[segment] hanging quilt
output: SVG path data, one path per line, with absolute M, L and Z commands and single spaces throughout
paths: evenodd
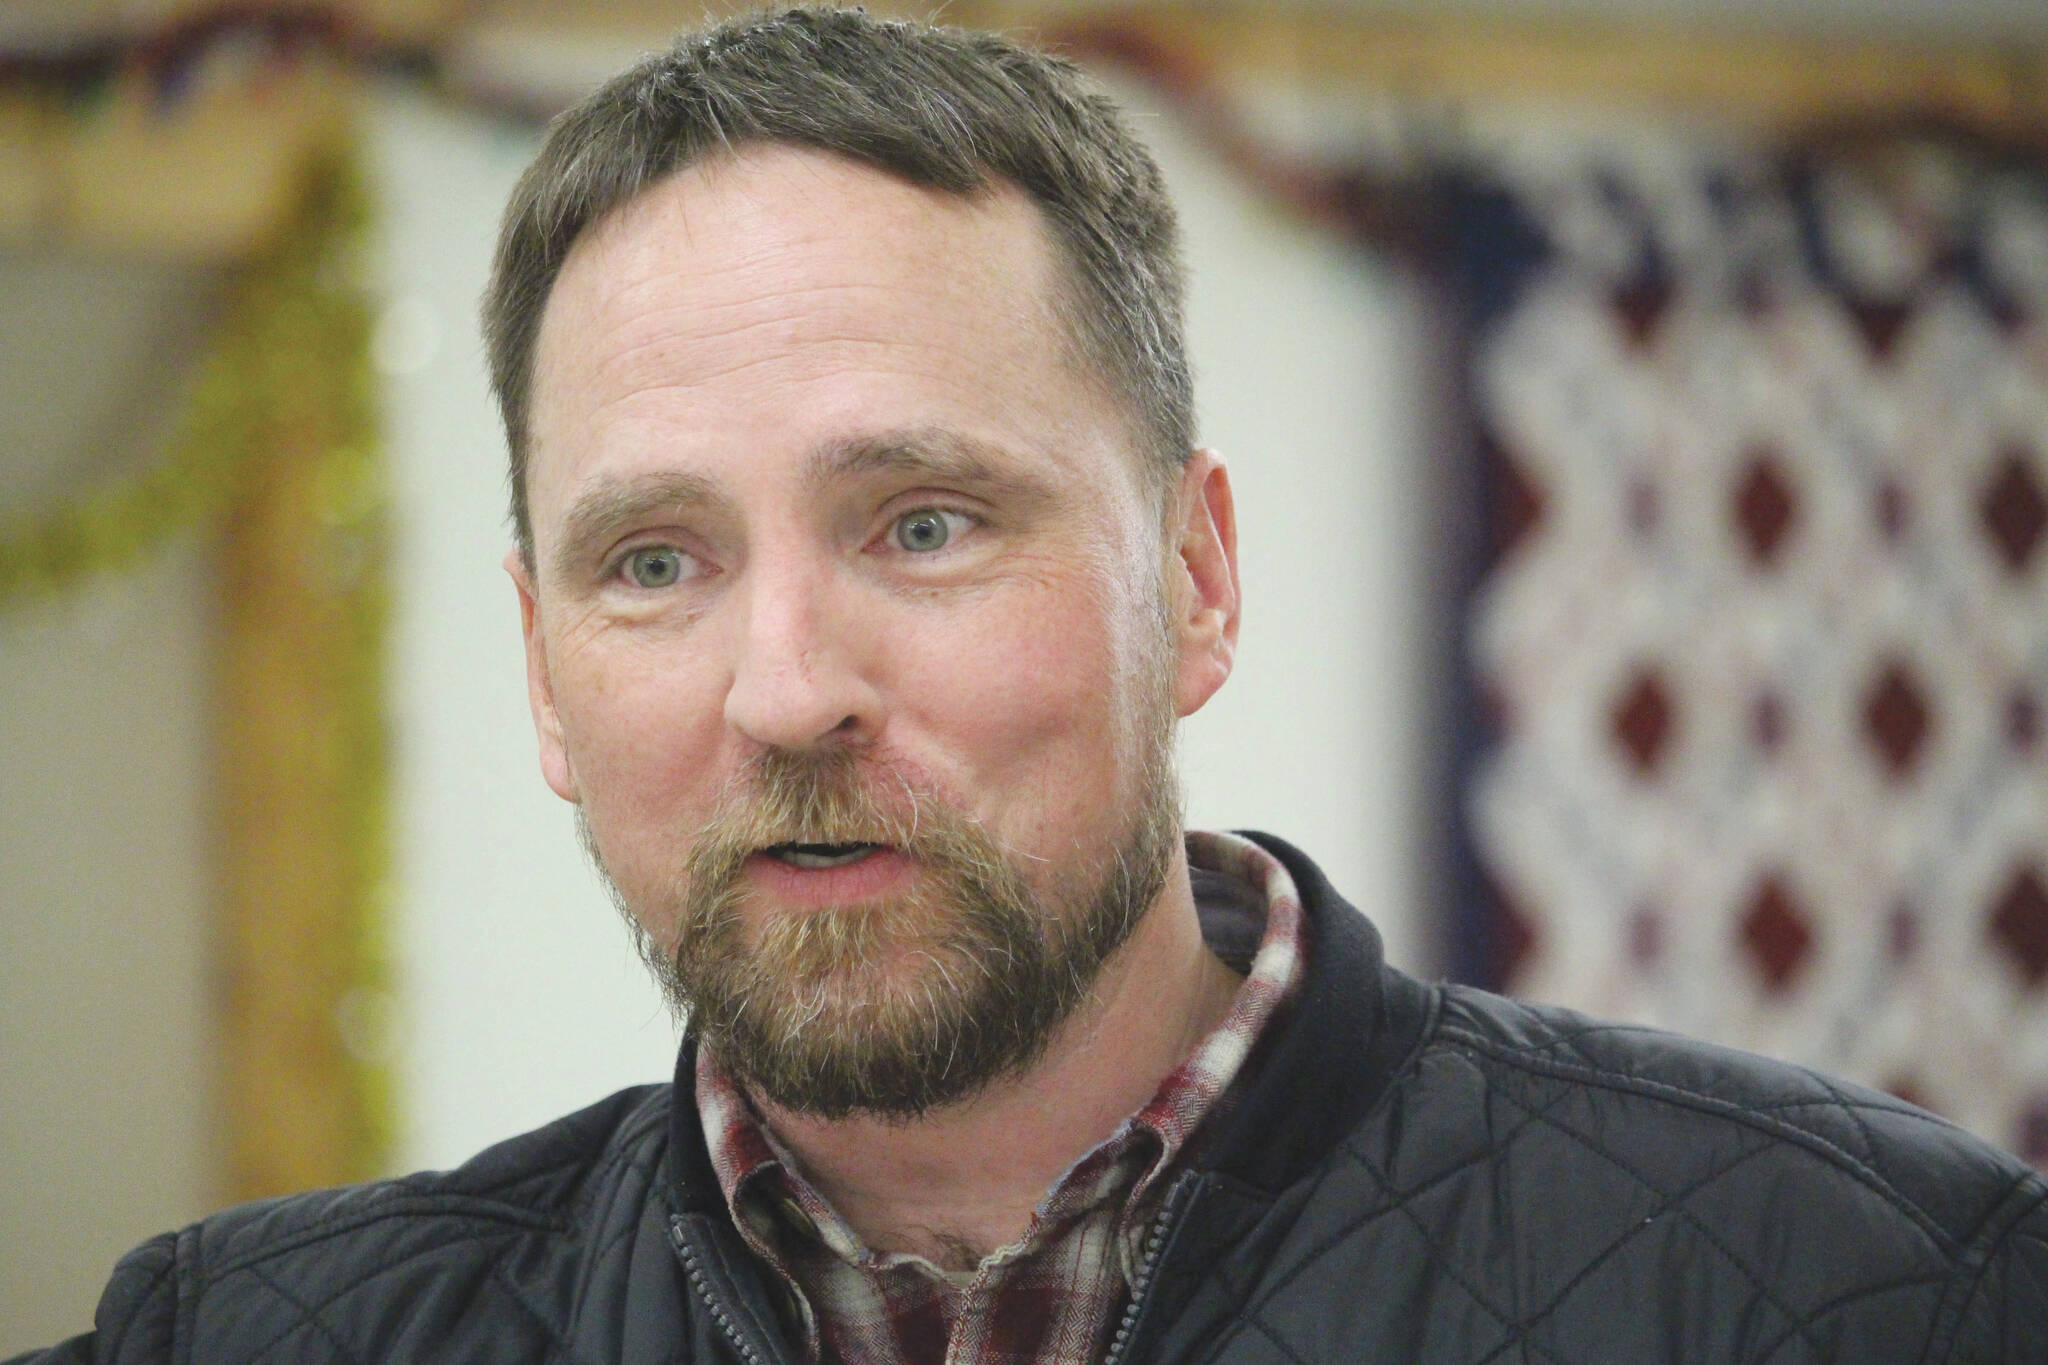
M 1860 136 L 1780 154 L 1634 132 L 1598 142 L 1526 135 L 1463 200 L 1458 235 L 1478 312 L 1468 374 L 1499 544 L 1470 604 L 1468 645 L 1484 736 L 1465 791 L 1471 853 L 1490 893 L 1476 958 L 1515 993 L 1696 1034 L 1844 1074 L 1925 1104 L 2038 1162 L 2048 1160 L 2048 179 L 2036 162 L 1940 134 Z

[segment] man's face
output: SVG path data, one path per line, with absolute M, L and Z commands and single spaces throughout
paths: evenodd
M 1158 890 L 1178 849 L 1167 750 L 1172 720 L 1206 700 L 1229 666 L 1190 644 L 1184 509 L 1203 502 L 1199 461 L 1161 515 L 1139 472 L 1125 409 L 1080 366 L 1052 310 L 1057 266 L 1037 212 L 1014 190 L 963 201 L 810 152 L 768 148 L 675 174 L 596 226 L 573 249 L 549 300 L 537 351 L 529 483 L 535 569 L 512 562 L 526 614 L 530 682 L 547 781 L 579 811 L 617 893 L 722 1060 L 793 1109 L 914 1111 L 955 1098 L 1028 1060 Z M 883 1076 L 935 1072 L 919 1091 Z M 1011 999 L 1035 971 L 1035 1003 Z

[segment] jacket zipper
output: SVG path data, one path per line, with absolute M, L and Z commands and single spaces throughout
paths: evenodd
M 749 1343 L 740 1327 L 714 1295 L 700 1263 L 698 1253 L 684 1229 L 680 1217 L 671 1221 L 671 1240 L 683 1263 L 687 1277 L 693 1289 L 709 1311 L 714 1321 L 748 1365 L 765 1365 L 761 1357 Z
M 1121 1358 L 1130 1345 L 1156 1282 L 1157 1266 L 1170 1235 L 1192 1199 L 1201 1176 L 1194 1172 L 1184 1172 L 1170 1189 L 1148 1232 L 1145 1248 L 1132 1282 L 1130 1298 L 1102 1365 L 1121 1365 Z M 764 1365 L 761 1355 L 753 1349 L 740 1327 L 713 1294 L 696 1250 L 684 1229 L 680 1217 L 671 1222 L 671 1238 L 694 1292 L 711 1313 L 714 1322 L 748 1365 Z
M 1194 1188 L 1200 1177 L 1193 1171 L 1182 1173 L 1170 1189 L 1148 1233 L 1144 1251 L 1133 1279 L 1128 1304 L 1101 1365 L 1120 1365 L 1121 1358 L 1130 1345 L 1156 1280 L 1158 1262 L 1171 1231 L 1191 1201 Z

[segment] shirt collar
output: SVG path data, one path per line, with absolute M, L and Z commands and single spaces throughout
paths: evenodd
M 1162 1174 L 1174 1166 L 1205 1119 L 1225 1107 L 1255 1048 L 1299 989 L 1306 965 L 1302 904 L 1292 878 L 1280 860 L 1250 841 L 1224 832 L 1190 831 L 1185 842 L 1205 943 L 1245 978 L 1224 1017 L 1162 1081 L 1153 1097 L 1055 1183 L 1033 1224 L 1035 1238 L 1123 1191 L 1126 1210 L 1135 1210 Z M 707 1048 L 699 1048 L 695 1081 L 696 1098 L 712 1166 L 736 1224 L 755 1250 L 780 1266 L 770 1225 L 823 1241 L 845 1260 L 874 1260 L 769 1134 L 746 1095 Z M 1140 1167 L 1119 1173 L 1146 1146 L 1154 1152 Z M 1257 942 L 1247 965 L 1245 948 Z

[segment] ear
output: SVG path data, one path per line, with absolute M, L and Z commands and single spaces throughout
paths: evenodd
M 1241 613 L 1234 501 L 1225 463 L 1216 451 L 1205 449 L 1193 452 L 1182 471 L 1168 532 L 1178 536 L 1178 552 L 1168 567 L 1172 584 L 1173 623 L 1178 649 L 1176 696 L 1178 714 L 1184 717 L 1198 710 L 1222 685 L 1232 670 Z
M 538 607 L 535 584 L 522 552 L 516 547 L 507 553 L 503 564 L 518 593 L 525 652 L 529 701 L 539 744 L 541 768 L 547 784 L 560 798 L 575 803 L 580 797 L 553 699 L 545 636 Z

